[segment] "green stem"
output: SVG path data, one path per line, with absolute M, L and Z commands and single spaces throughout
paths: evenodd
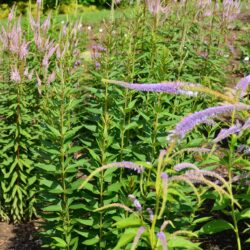
M 65 171 L 65 163 L 64 138 L 64 123 L 65 117 L 64 119 L 65 111 L 65 105 L 64 107 L 65 99 L 65 87 L 63 74 L 62 72 L 62 76 L 61 87 L 62 87 L 61 91 L 61 97 L 60 118 L 60 156 L 61 174 L 63 193 L 63 206 L 62 204 L 63 212 L 63 225 L 65 237 L 65 241 L 67 244 L 67 249 L 70 250 L 70 241 L 68 242 L 69 237 L 70 233 L 70 219 L 68 203 L 67 190 Z

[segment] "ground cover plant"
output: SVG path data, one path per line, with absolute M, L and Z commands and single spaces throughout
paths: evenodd
M 0 121 L 1 125 L 0 150 L 0 219 L 12 223 L 37 221 L 39 238 L 42 246 L 48 249 L 149 249 L 248 249 L 250 240 L 249 220 L 250 216 L 249 184 L 250 152 L 249 50 L 250 38 L 247 34 L 250 27 L 238 17 L 248 11 L 247 1 L 135 1 L 133 9 L 115 19 L 115 13 L 120 1 L 111 1 L 110 19 L 98 25 L 87 25 L 81 20 L 60 22 L 52 15 L 42 16 L 41 1 L 37 1 L 36 8 L 25 18 L 17 16 L 15 5 L 11 10 L 7 22 L 3 24 L 0 35 L 0 100 Z M 221 233 L 227 235 L 227 240 L 221 240 Z

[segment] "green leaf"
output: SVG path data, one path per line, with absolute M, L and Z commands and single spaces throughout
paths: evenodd
M 127 125 L 126 126 L 124 131 L 130 130 L 136 128 L 138 126 L 136 122 L 133 122 Z
M 197 219 L 192 222 L 193 226 L 194 225 L 205 222 L 211 219 L 213 217 L 210 216 L 206 216 L 208 217 L 202 217 Z
M 115 225 L 112 226 L 115 226 L 120 229 L 123 228 L 125 228 L 133 226 L 140 226 L 142 224 L 140 219 L 137 217 L 133 215 L 130 216 L 130 217 L 122 219 L 119 221 L 113 224 Z
M 40 163 L 39 162 L 36 166 L 39 168 L 44 170 L 48 172 L 56 172 L 56 166 L 48 164 Z
M 89 226 L 92 226 L 94 223 L 94 219 L 93 218 L 85 219 L 76 218 L 75 220 L 81 224 Z
M 59 131 L 51 126 L 47 124 L 47 127 L 52 133 L 55 137 L 61 137 L 61 135 Z
M 62 239 L 58 237 L 52 237 L 57 243 L 56 242 L 56 246 L 61 247 L 66 247 L 67 245 L 67 243 Z
M 99 242 L 99 238 L 97 234 L 94 238 L 86 240 L 82 242 L 84 245 L 89 245 L 87 246 L 94 245 Z
M 246 219 L 250 219 L 250 208 L 248 208 L 244 210 L 240 213 L 240 217 L 239 220 Z
M 138 229 L 139 228 L 132 228 L 128 229 L 123 233 L 119 239 L 118 243 L 117 244 L 114 249 L 114 250 L 118 250 L 122 249 L 122 247 L 133 241 L 133 240 L 137 233 Z
M 57 204 L 59 205 L 51 205 L 44 208 L 41 210 L 48 212 L 55 212 L 62 211 L 62 209 L 61 205 Z
M 174 237 L 169 240 L 168 241 L 168 247 L 171 249 L 184 249 L 197 250 L 201 250 L 200 246 L 199 248 L 199 243 L 193 243 L 192 241 L 188 240 L 183 237 L 179 236 L 176 236 Z
M 233 225 L 226 221 L 221 219 L 217 219 L 219 220 L 214 220 L 209 222 L 202 226 L 202 227 L 199 231 L 200 234 L 212 234 L 220 232 L 231 229 L 234 229 Z

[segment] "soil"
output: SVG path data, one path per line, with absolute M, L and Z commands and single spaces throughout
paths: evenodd
M 41 250 L 41 243 L 39 239 L 36 235 L 37 229 L 38 229 L 34 224 L 33 222 L 22 224 L 15 225 L 6 223 L 7 222 L 0 222 L 0 250 Z

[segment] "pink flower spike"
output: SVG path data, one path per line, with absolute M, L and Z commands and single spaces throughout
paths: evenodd
M 8 20 L 10 24 L 11 23 L 14 17 L 15 7 L 15 5 L 14 5 L 11 10 L 8 16 Z
M 48 17 L 47 17 L 41 27 L 41 28 L 43 31 L 47 31 L 49 29 L 50 25 L 51 17 L 51 13 L 49 13 Z
M 13 82 L 20 83 L 21 81 L 21 77 L 19 72 L 16 66 L 12 68 L 11 71 L 11 79 Z
M 49 85 L 53 82 L 55 81 L 56 77 L 56 73 L 54 70 L 48 77 L 47 81 L 47 85 Z

